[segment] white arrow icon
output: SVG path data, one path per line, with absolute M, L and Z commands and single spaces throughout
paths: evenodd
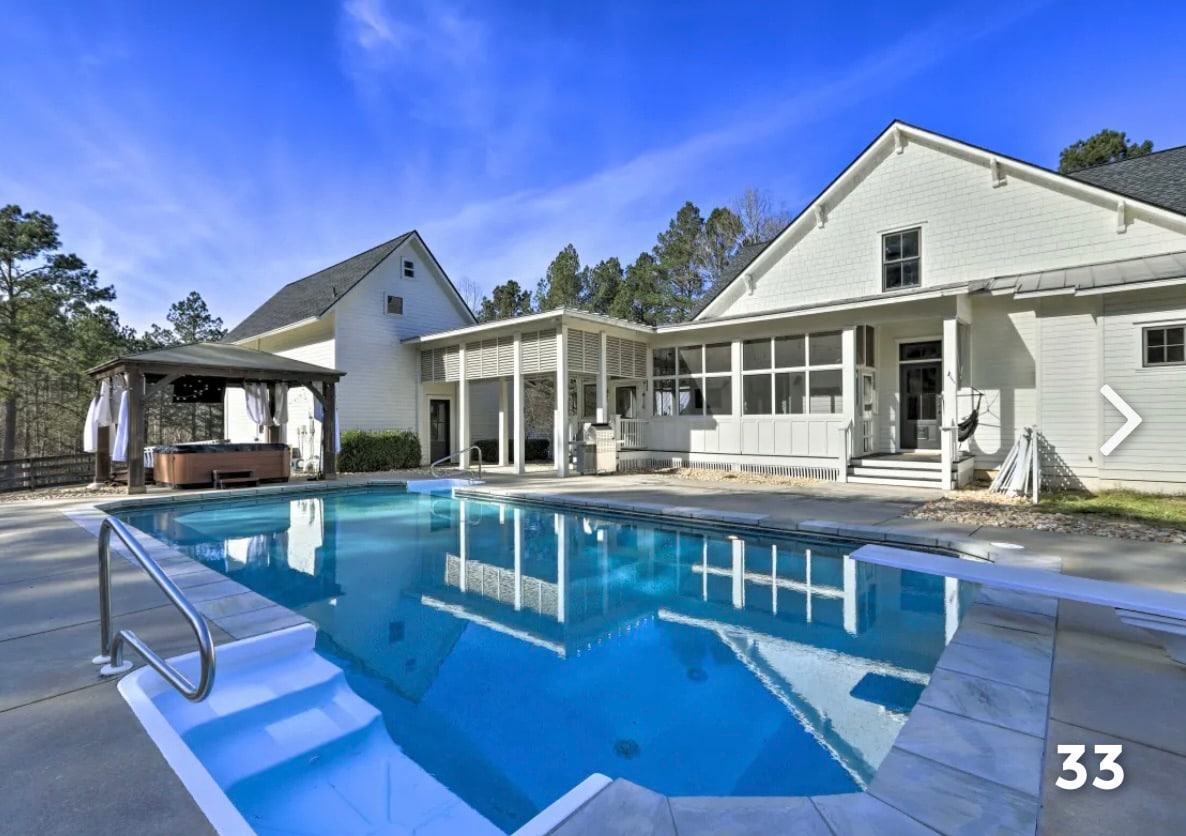
M 1126 421 L 1100 448 L 1101 453 L 1106 456 L 1111 454 L 1143 421 L 1142 417 L 1108 385 L 1104 384 L 1100 390 L 1101 394 L 1125 417 Z

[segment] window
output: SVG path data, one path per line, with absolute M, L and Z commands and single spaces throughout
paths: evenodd
M 863 325 L 856 328 L 856 365 L 866 367 L 875 367 L 875 330 L 873 326 Z
M 415 278 L 415 265 L 413 261 L 406 258 L 403 262 L 403 274 L 405 278 Z
M 921 281 L 920 264 L 920 229 L 917 228 L 883 235 L 883 287 L 886 291 L 919 286 Z
M 403 315 L 403 297 L 392 295 L 387 295 L 385 308 L 388 315 Z
M 1186 325 L 1174 325 L 1176 326 L 1144 328 L 1144 366 L 1177 365 L 1186 364 Z
M 652 352 L 654 411 L 655 416 L 680 416 L 727 415 L 732 414 L 732 347 L 730 343 L 715 344 L 656 349 Z
M 840 331 L 745 341 L 743 345 L 743 415 L 779 415 L 836 414 L 843 411 L 842 392 L 842 339 Z

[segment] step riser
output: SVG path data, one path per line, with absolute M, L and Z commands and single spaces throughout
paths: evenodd
M 852 465 L 857 466 L 909 471 L 918 470 L 941 470 L 941 461 L 937 458 L 933 461 L 904 461 L 875 458 L 860 458 L 852 460 Z
M 929 471 L 899 471 L 865 467 L 850 468 L 850 475 L 861 477 L 878 478 L 890 480 L 903 479 L 918 481 L 931 481 L 940 482 L 943 478 L 940 470 Z
M 907 479 L 888 479 L 850 476 L 847 481 L 850 483 L 863 484 L 871 484 L 887 486 L 912 487 L 925 488 L 935 490 L 942 490 L 941 482 L 937 481 L 927 481 Z

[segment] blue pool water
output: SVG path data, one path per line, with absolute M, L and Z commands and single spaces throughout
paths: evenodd
M 352 688 L 381 711 L 392 739 L 429 773 L 498 826 L 511 831 L 593 772 L 626 778 L 668 795 L 801 795 L 854 791 L 867 784 L 920 694 L 972 591 L 946 579 L 858 563 L 845 556 L 860 544 L 835 540 L 755 536 L 548 508 L 371 489 L 147 509 L 120 515 L 129 523 L 312 620 L 318 627 L 318 651 L 345 669 Z

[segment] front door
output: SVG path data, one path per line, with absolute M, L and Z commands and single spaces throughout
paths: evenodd
M 430 399 L 429 406 L 429 421 L 430 461 L 435 462 L 449 455 L 452 451 L 450 447 L 451 442 L 450 401 L 445 399 Z
M 902 408 L 901 430 L 902 434 L 901 449 L 938 449 L 940 445 L 939 421 L 940 417 L 939 403 L 941 388 L 941 362 L 914 362 L 900 365 L 900 388 Z

